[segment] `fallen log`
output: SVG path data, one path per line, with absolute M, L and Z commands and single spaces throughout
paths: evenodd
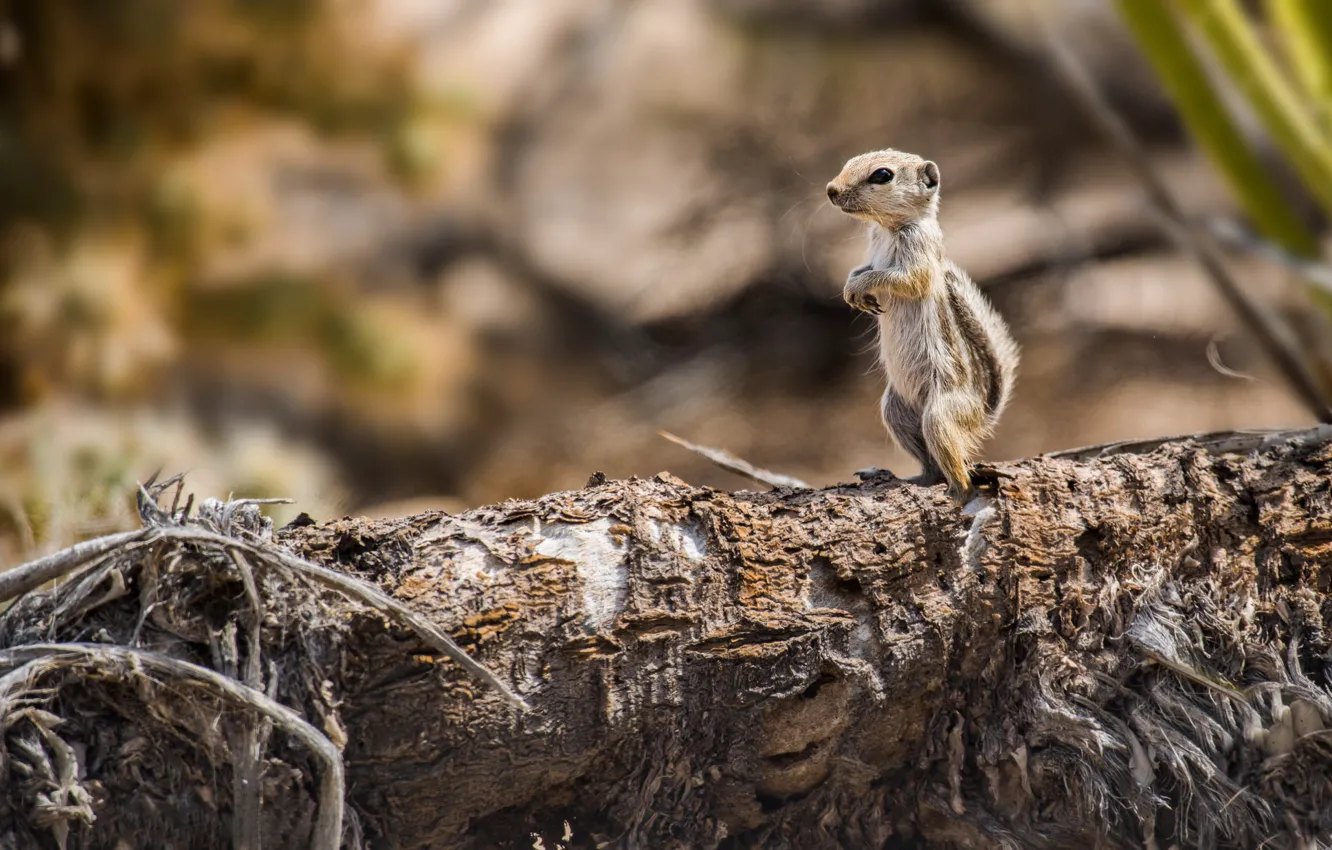
M 77 572 L 53 589 L 29 592 L 0 616 L 0 847 L 316 847 L 340 823 L 342 847 L 952 848 L 1311 847 L 1332 837 L 1332 602 L 1332 427 L 1304 431 L 1144 442 L 986 467 L 984 493 L 961 512 L 942 492 L 884 478 L 829 488 L 729 493 L 690 486 L 666 474 L 503 503 L 454 516 L 434 512 L 396 520 L 299 521 L 272 534 L 255 513 L 212 503 L 198 515 L 146 501 L 144 532 L 55 561 Z M 341 754 L 346 811 L 329 809 L 334 779 L 319 734 Z

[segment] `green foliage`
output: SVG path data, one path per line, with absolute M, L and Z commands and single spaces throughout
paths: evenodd
M 1254 226 L 1269 240 L 1304 258 L 1317 259 L 1321 252 L 1316 236 L 1304 224 L 1293 203 L 1281 193 L 1215 87 L 1199 49 L 1207 52 L 1242 96 L 1277 149 L 1299 175 L 1308 194 L 1332 217 L 1332 139 L 1328 122 L 1332 74 L 1332 5 L 1323 0 L 1267 0 L 1268 21 L 1253 18 L 1238 0 L 1117 0 L 1121 15 L 1176 105 L 1188 130 L 1214 164 Z M 1312 283 L 1307 289 L 1311 300 L 1332 316 L 1332 299 Z M 1276 31 L 1279 52 L 1268 46 L 1265 27 L 1269 22 Z
M 1253 223 L 1267 238 L 1303 256 L 1313 256 L 1318 250 L 1317 241 L 1269 178 L 1259 158 L 1228 112 L 1189 45 L 1180 21 L 1161 0 L 1118 0 L 1121 13 L 1181 114 L 1188 129 L 1210 158 Z
M 1309 192 L 1332 214 L 1332 147 L 1314 120 L 1314 112 L 1290 83 L 1274 58 L 1263 46 L 1255 25 L 1236 0 L 1182 0 L 1182 9 L 1207 40 L 1214 54 L 1262 121 L 1268 133 L 1302 177 Z
M 1332 5 L 1323 0 L 1267 0 L 1268 12 L 1277 30 L 1292 70 L 1302 85 L 1324 131 L 1328 131 L 1332 117 Z

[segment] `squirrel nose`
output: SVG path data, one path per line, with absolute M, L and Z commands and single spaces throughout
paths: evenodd
M 835 201 L 840 194 L 840 190 L 833 184 L 829 184 L 827 188 L 827 194 L 830 200 L 831 201 Z

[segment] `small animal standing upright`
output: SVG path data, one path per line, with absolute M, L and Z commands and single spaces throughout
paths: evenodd
M 912 154 L 888 149 L 853 157 L 826 189 L 831 202 L 843 212 L 869 223 L 869 261 L 849 272 L 842 296 L 855 309 L 878 315 L 879 359 L 888 381 L 881 403 L 882 420 L 895 442 L 919 461 L 924 471 L 911 482 L 925 486 L 947 481 L 951 497 L 963 503 L 973 491 L 969 469 L 1009 400 L 1018 364 L 1018 349 L 1005 324 L 967 274 L 944 256 L 942 231 L 937 218 L 940 178 L 938 165 Z

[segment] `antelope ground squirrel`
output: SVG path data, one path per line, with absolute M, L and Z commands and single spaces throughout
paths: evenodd
M 923 471 L 912 483 L 927 485 L 947 481 L 950 494 L 961 503 L 972 493 L 970 467 L 1008 401 L 1018 364 L 1018 349 L 1003 321 L 966 273 L 944 256 L 942 231 L 937 218 L 940 173 L 937 164 L 905 152 L 881 149 L 852 158 L 826 189 L 831 202 L 845 213 L 869 223 L 869 262 L 850 271 L 842 295 L 853 308 L 878 315 L 880 361 L 888 382 L 881 404 L 882 420 L 894 440 L 921 463 Z

